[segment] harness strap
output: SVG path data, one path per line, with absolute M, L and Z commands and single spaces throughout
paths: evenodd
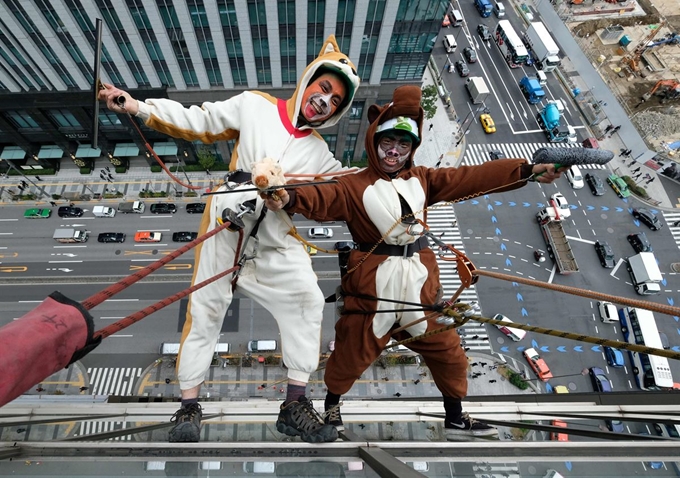
M 259 227 L 265 216 L 268 209 L 264 205 L 261 212 L 250 234 L 248 235 L 243 243 L 242 253 L 239 259 L 237 264 L 238 268 L 234 274 L 232 281 L 232 292 L 234 291 L 237 284 L 238 279 L 245 263 L 245 261 L 251 259 L 255 257 L 256 251 L 252 257 L 248 257 L 246 253 L 246 247 L 250 239 L 252 238 L 257 241 L 257 234 Z
M 362 252 L 369 252 L 373 249 L 373 254 L 391 256 L 401 256 L 406 258 L 414 256 L 414 253 L 429 247 L 429 243 L 426 237 L 422 236 L 419 239 L 412 243 L 403 246 L 381 243 L 375 248 L 375 244 L 365 243 L 358 243 L 358 250 Z

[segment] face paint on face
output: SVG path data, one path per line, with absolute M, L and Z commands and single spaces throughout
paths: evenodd
M 410 136 L 405 133 L 387 133 L 380 138 L 377 149 L 378 156 L 380 160 L 380 166 L 383 171 L 389 173 L 393 173 L 399 171 L 404 165 L 409 158 L 412 150 L 412 144 Z
M 336 75 L 329 73 L 324 73 L 307 86 L 303 94 L 301 109 L 301 113 L 307 122 L 312 123 L 316 123 L 324 121 L 333 116 L 345 98 L 346 92 L 346 88 L 343 82 Z

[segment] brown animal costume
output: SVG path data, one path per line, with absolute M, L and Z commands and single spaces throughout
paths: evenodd
M 383 310 L 414 307 L 365 298 L 366 296 L 433 305 L 440 300 L 441 288 L 436 258 L 426 239 L 409 234 L 409 224 L 402 222 L 402 216 L 413 213 L 417 219 L 427 222 L 425 208 L 438 202 L 455 200 L 469 195 L 499 187 L 503 190 L 515 189 L 524 183 L 502 188 L 530 175 L 532 166 L 522 159 L 503 160 L 472 167 L 435 169 L 413 166 L 413 152 L 399 171 L 389 174 L 381 169 L 377 146 L 381 133 L 388 127 L 396 131 L 412 129 L 414 151 L 419 143 L 422 131 L 423 111 L 420 106 L 421 90 L 414 86 L 403 86 L 395 90 L 392 102 L 383 107 L 371 105 L 368 115 L 370 121 L 365 144 L 369 160 L 368 168 L 350 177 L 338 177 L 338 184 L 299 188 L 290 194 L 290 200 L 285 209 L 318 221 L 345 220 L 359 249 L 351 251 L 348 266 L 350 271 L 363 259 L 356 271 L 346 274 L 342 280 L 346 312 L 336 324 L 335 348 L 326 367 L 325 380 L 329 393 L 326 406 L 337 404 L 340 396 L 348 391 L 369 365 L 377 359 L 390 339 L 400 340 L 444 327 L 433 320 L 422 322 L 394 335 L 389 331 L 423 316 L 425 312 L 372 312 Z M 461 416 L 460 402 L 467 392 L 467 359 L 460 345 L 460 337 L 453 329 L 407 344 L 409 348 L 422 355 L 437 386 L 444 396 L 448 422 Z M 383 243 L 370 255 L 365 254 L 384 237 Z

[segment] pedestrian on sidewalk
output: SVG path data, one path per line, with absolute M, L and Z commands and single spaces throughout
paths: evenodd
M 621 125 L 619 125 L 615 126 L 612 130 L 612 135 L 616 133 L 621 129 Z
M 50 201 L 50 205 L 54 207 L 58 206 L 56 205 L 58 204 L 54 201 Z
M 637 173 L 641 171 L 641 167 L 637 167 L 636 169 L 632 170 L 632 173 Z
M 445 154 L 441 154 L 438 159 L 437 164 L 436 162 L 435 168 L 439 168 L 443 159 L 444 155 Z
M 636 180 L 642 176 L 642 173 L 638 173 L 638 174 L 633 176 L 633 179 Z
M 656 178 L 654 177 L 650 178 L 646 183 L 647 184 L 649 184 L 653 182 Z
M 41 177 L 40 179 L 40 177 L 36 175 L 35 178 L 37 181 L 43 181 Z
M 418 385 L 421 381 L 420 379 L 416 379 L 412 382 L 416 385 Z
M 626 166 L 631 167 L 637 163 L 637 162 L 635 159 L 633 160 Z
M 433 123 L 430 123 L 429 128 L 428 132 L 429 130 L 430 132 L 433 128 Z
M 496 383 L 497 381 L 496 379 L 493 379 L 489 380 L 489 383 Z
M 605 128 L 604 133 L 606 134 L 610 132 L 614 127 L 612 124 L 610 124 Z
M 401 397 L 402 394 L 398 392 L 397 392 L 393 395 L 398 398 Z

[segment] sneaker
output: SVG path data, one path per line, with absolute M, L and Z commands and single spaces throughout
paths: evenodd
M 334 427 L 339 431 L 344 431 L 344 426 L 341 415 L 340 410 L 341 403 L 333 406 L 323 414 L 325 424 L 330 425 Z
M 200 442 L 200 433 L 202 413 L 202 407 L 197 403 L 193 403 L 186 406 L 182 406 L 173 416 L 170 421 L 176 425 L 169 431 L 169 442 Z
M 461 417 L 461 422 L 459 423 L 449 422 L 445 424 L 445 435 L 448 440 L 456 440 L 466 436 L 471 437 L 476 437 L 493 438 L 498 436 L 498 433 L 497 429 L 484 423 L 471 418 L 467 413 L 463 413 Z
M 281 405 L 281 409 L 276 424 L 277 430 L 289 436 L 301 436 L 302 440 L 312 443 L 330 442 L 335 441 L 338 437 L 337 429 L 333 426 L 329 424 L 325 424 L 323 419 L 319 413 L 313 407 L 312 402 L 302 395 L 299 400 L 291 402 L 287 405 Z

